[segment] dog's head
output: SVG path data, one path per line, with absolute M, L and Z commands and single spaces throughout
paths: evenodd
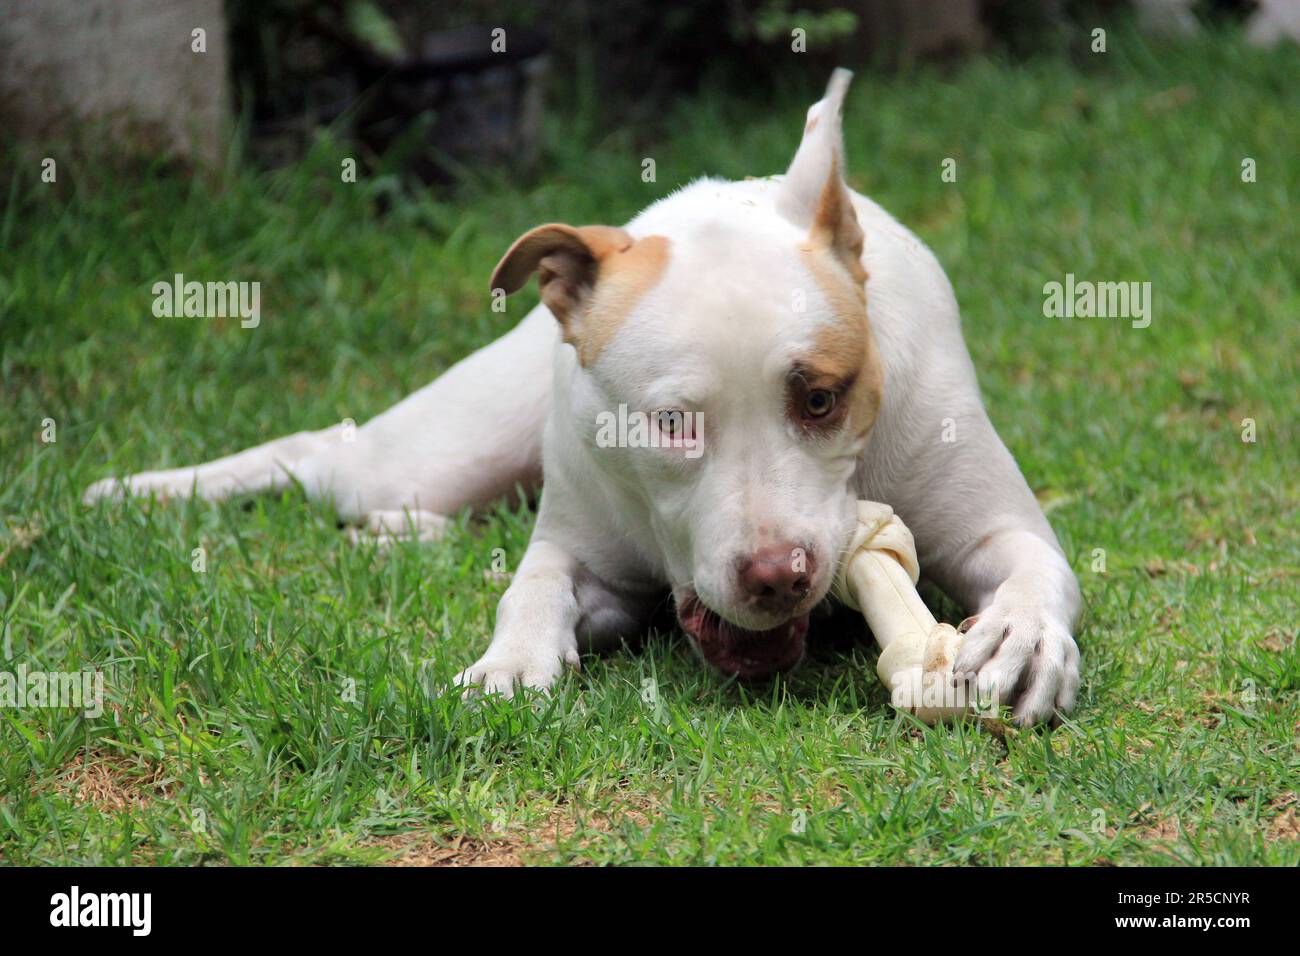
M 840 113 L 849 75 L 837 70 L 825 98 L 810 109 L 802 142 L 784 180 L 711 197 L 707 181 L 647 212 L 626 230 L 604 226 L 543 225 L 516 240 L 493 274 L 492 286 L 512 293 L 537 271 L 543 298 L 577 356 L 562 398 L 566 419 L 589 448 L 595 468 L 639 508 L 673 586 L 680 621 L 706 659 L 727 673 L 753 678 L 788 669 L 801 659 L 809 612 L 828 592 L 857 513 L 851 479 L 879 407 L 883 375 L 867 322 L 862 234 L 844 179 Z

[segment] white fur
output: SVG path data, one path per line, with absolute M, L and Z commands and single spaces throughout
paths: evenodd
M 283 486 L 290 476 L 372 534 L 437 536 L 442 517 L 538 483 L 543 463 L 546 477 L 532 542 L 501 603 L 491 646 L 458 680 L 508 694 L 518 685 L 548 688 L 584 646 L 606 646 L 640 627 L 666 588 L 695 588 L 706 605 L 744 628 L 778 624 L 738 599 L 731 569 L 735 560 L 776 537 L 805 542 L 823 557 L 813 584 L 818 597 L 826 592 L 850 533 L 858 497 L 889 503 L 913 531 L 924 574 L 978 616 L 955 667 L 1015 694 L 1017 719 L 1036 722 L 1072 707 L 1078 683 L 1078 650 L 1071 634 L 1081 604 L 1077 583 L 1038 504 L 982 407 L 954 296 L 943 270 L 924 244 L 871 200 L 852 195 L 865 240 L 867 312 L 884 367 L 883 407 L 864 448 L 843 437 L 814 446 L 786 425 L 780 400 L 783 371 L 831 313 L 794 249 L 806 237 L 810 210 L 840 145 L 836 81 L 786 177 L 738 182 L 700 180 L 649 207 L 625 228 L 634 237 L 666 235 L 671 243 L 667 271 L 631 312 L 593 366 L 583 369 L 545 306 L 538 306 L 513 330 L 341 441 L 337 428 L 292 436 L 205 465 L 97 482 L 87 500 L 115 493 L 220 496 Z M 702 411 L 707 430 L 704 456 L 690 463 L 664 449 L 596 449 L 595 416 L 622 403 L 645 412 L 667 407 Z M 941 441 L 945 419 L 955 421 L 956 442 Z M 796 289 L 806 298 L 805 311 L 790 308 Z

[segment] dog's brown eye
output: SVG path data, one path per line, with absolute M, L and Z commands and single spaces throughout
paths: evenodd
M 833 392 L 823 389 L 814 389 L 808 393 L 805 402 L 805 413 L 809 416 L 815 418 L 822 418 L 829 414 L 835 406 L 835 396 Z
M 670 438 L 679 438 L 683 430 L 683 416 L 680 411 L 670 410 L 661 410 L 656 413 L 657 424 L 662 434 Z

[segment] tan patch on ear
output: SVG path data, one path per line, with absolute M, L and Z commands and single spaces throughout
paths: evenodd
M 588 225 L 576 228 L 576 232 L 598 262 L 602 262 L 611 255 L 626 251 L 635 241 L 624 229 L 603 225 Z
M 582 240 L 578 229 L 563 223 L 551 223 L 534 228 L 517 238 L 498 263 L 490 280 L 490 290 L 501 289 L 508 295 L 523 287 L 544 257 L 554 254 L 567 254 L 575 256 L 590 256 L 590 251 Z
M 866 273 L 859 263 L 859 271 L 864 280 L 850 279 L 823 247 L 805 247 L 800 250 L 804 262 L 813 276 L 832 313 L 831 320 L 816 332 L 813 351 L 801 359 L 812 375 L 839 382 L 852 381 L 847 397 L 849 403 L 848 426 L 860 437 L 865 436 L 873 426 L 880 407 L 883 385 L 883 371 L 868 319 L 864 285 Z
M 512 293 L 522 287 L 536 270 L 543 302 L 559 321 L 564 339 L 575 346 L 584 367 L 594 362 L 641 296 L 658 282 L 667 264 L 669 240 L 661 235 L 635 240 L 623 229 L 600 225 L 577 227 L 555 223 L 537 227 L 517 239 L 499 262 L 490 281 L 490 288 Z
M 666 236 L 654 235 L 637 240 L 628 248 L 601 260 L 595 290 L 586 309 L 586 315 L 575 341 L 580 362 L 585 367 L 594 363 L 640 299 L 660 281 L 668 263 L 670 242 Z
M 542 301 L 551 311 L 567 334 L 571 326 L 570 317 L 587 297 L 594 283 L 600 255 L 609 255 L 619 248 L 631 244 L 632 238 L 622 231 L 604 226 L 573 227 L 566 224 L 553 223 L 534 228 L 517 239 L 496 266 L 490 281 L 491 290 L 501 289 L 508 295 L 522 287 L 533 272 L 537 272 Z
M 864 235 L 852 205 L 851 197 L 841 178 L 838 167 L 838 158 L 832 161 L 830 173 L 819 197 L 808 239 L 813 243 L 828 248 L 841 262 L 857 282 L 865 282 L 867 276 L 861 262 L 864 244 Z

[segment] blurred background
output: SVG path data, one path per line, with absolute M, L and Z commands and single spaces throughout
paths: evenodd
M 542 153 L 544 116 L 552 104 L 582 101 L 593 124 L 653 124 L 669 101 L 707 88 L 760 99 L 793 82 L 815 88 L 835 64 L 899 72 L 922 62 L 952 65 L 981 54 L 1019 58 L 1090 55 L 1093 29 L 1126 17 L 1148 34 L 1187 37 L 1225 22 L 1242 24 L 1249 42 L 1263 46 L 1300 39 L 1300 3 L 1295 0 L 682 0 L 669 4 L 616 0 L 115 0 L 0 0 L 0 126 L 6 139 L 32 143 L 81 139 L 79 145 L 213 166 L 225 160 L 233 134 L 252 160 L 272 167 L 298 159 L 322 126 L 356 144 L 365 168 L 379 164 L 429 183 L 453 178 L 467 165 L 510 164 L 516 173 L 534 168 Z

